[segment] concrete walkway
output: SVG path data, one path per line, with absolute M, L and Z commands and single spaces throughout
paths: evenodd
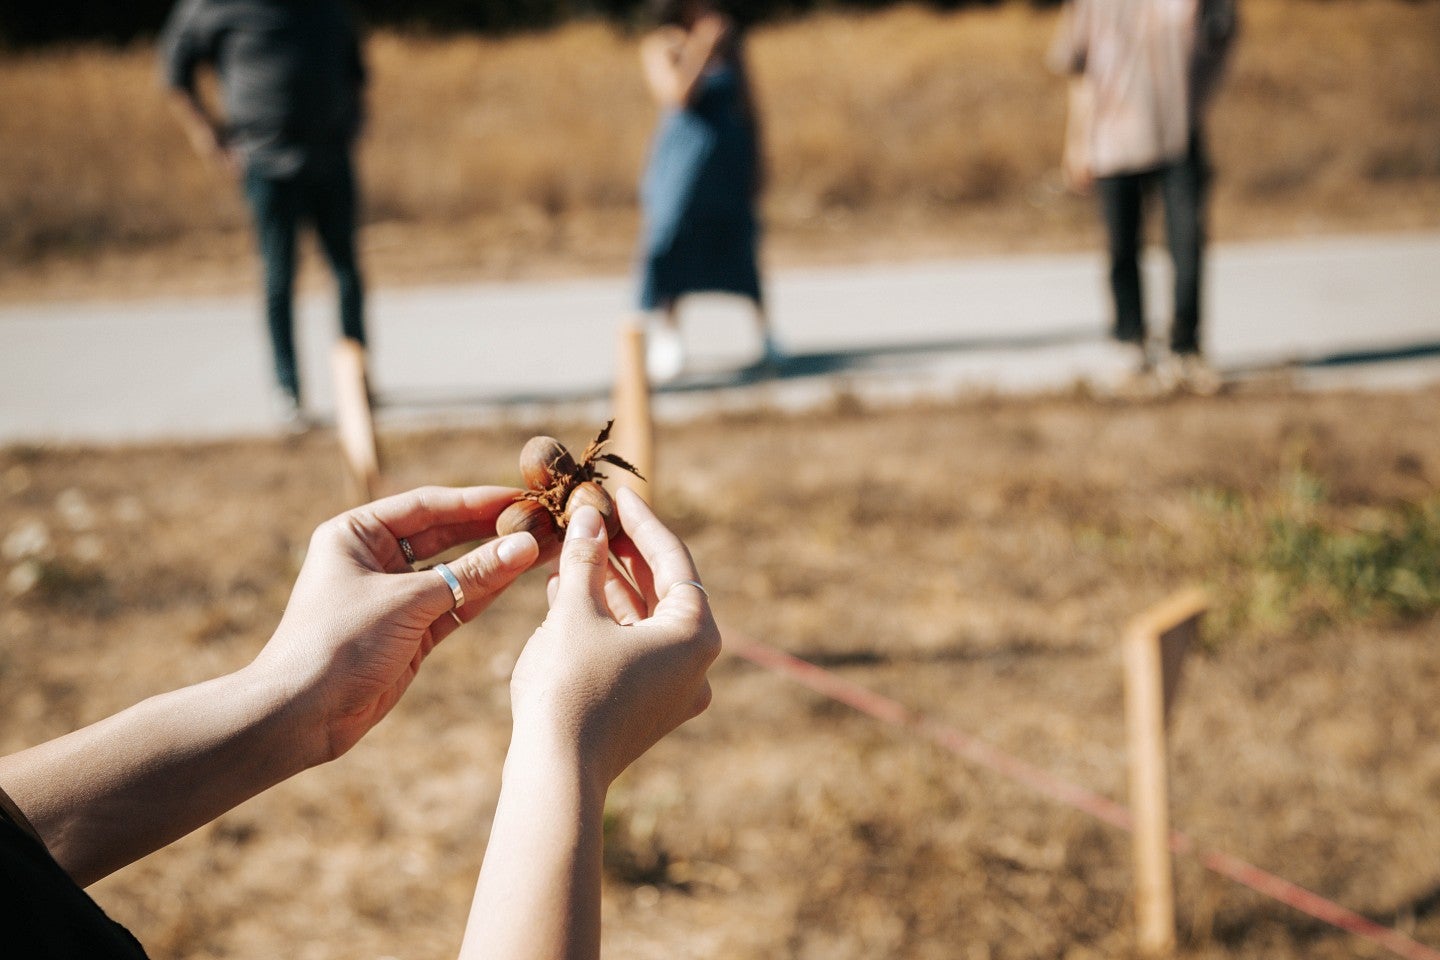
M 1104 336 L 1108 313 L 1098 255 L 1065 255 L 782 271 L 769 278 L 776 329 L 792 357 L 773 377 L 748 367 L 759 350 L 744 305 L 724 298 L 696 298 L 683 314 L 694 370 L 657 397 L 657 416 L 670 419 L 716 408 L 794 408 L 829 402 L 842 392 L 869 398 L 951 394 L 964 390 L 1035 391 L 1115 376 L 1117 362 Z M 256 298 L 123 303 L 61 302 L 0 307 L 0 442 L 97 441 L 222 437 L 270 431 L 268 355 Z M 597 420 L 606 410 L 618 319 L 626 315 L 630 282 L 616 278 L 542 283 L 495 283 L 373 291 L 370 303 L 374 377 L 382 425 L 536 418 L 562 409 Z M 1281 371 L 1309 387 L 1401 387 L 1440 381 L 1440 233 L 1224 246 L 1212 251 L 1207 291 L 1211 359 L 1232 378 Z M 316 296 L 299 305 L 298 332 L 309 406 L 323 416 L 330 410 L 329 345 L 336 327 L 329 299 Z M 1145 265 L 1153 316 L 1165 315 L 1167 266 L 1157 253 Z

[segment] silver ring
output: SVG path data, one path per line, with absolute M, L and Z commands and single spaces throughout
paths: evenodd
M 670 589 L 673 590 L 675 586 L 688 585 L 697 588 L 708 601 L 709 598 L 708 591 L 699 581 L 693 580 L 681 580 L 672 585 Z
M 455 610 L 465 605 L 465 596 L 460 582 L 445 563 L 436 563 L 432 569 L 439 573 L 445 581 L 453 594 Z
M 464 622 L 455 610 L 450 610 L 448 614 L 458 626 L 463 626 Z
M 402 537 L 398 539 L 399 547 L 406 562 L 413 565 L 416 561 L 416 556 L 410 543 L 407 538 Z

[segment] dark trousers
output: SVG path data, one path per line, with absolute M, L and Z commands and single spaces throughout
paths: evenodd
M 1186 158 L 1153 170 L 1096 179 L 1096 189 L 1108 236 L 1109 278 L 1114 310 L 1114 338 L 1123 342 L 1144 344 L 1146 331 L 1140 264 L 1145 196 L 1157 189 L 1163 199 L 1167 244 L 1174 269 L 1174 313 L 1171 331 L 1171 349 L 1178 354 L 1200 353 L 1202 263 L 1206 239 L 1205 210 L 1210 174 L 1201 140 L 1197 135 Z
M 246 173 L 245 194 L 252 210 L 263 269 L 266 312 L 276 379 L 280 387 L 298 399 L 300 394 L 293 330 L 293 300 L 297 231 L 302 219 L 311 222 L 336 279 L 342 335 L 365 343 L 363 285 L 357 261 L 355 244 L 357 200 L 353 172 L 348 156 L 343 154 L 323 162 L 309 163 L 295 175 L 276 179 L 253 170 Z

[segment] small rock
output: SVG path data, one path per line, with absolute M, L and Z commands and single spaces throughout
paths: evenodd
M 96 520 L 95 513 L 83 491 L 76 488 L 69 488 L 59 494 L 56 500 L 56 510 L 72 531 L 84 531 L 93 528 Z
M 45 523 L 37 519 L 26 519 L 12 528 L 0 545 L 0 553 L 7 559 L 16 561 L 42 555 L 50 550 L 51 540 L 48 528 Z
M 28 592 L 37 585 L 41 577 L 41 567 L 39 563 L 33 560 L 29 560 L 12 569 L 6 579 L 6 589 L 13 596 L 18 597 Z

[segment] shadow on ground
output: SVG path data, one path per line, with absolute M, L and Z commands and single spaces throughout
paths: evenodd
M 942 338 L 902 343 L 872 345 L 825 351 L 787 353 L 777 362 L 761 362 L 734 369 L 694 371 L 654 389 L 661 394 L 693 394 L 765 383 L 807 380 L 848 373 L 882 371 L 901 375 L 941 356 L 1000 350 L 1037 350 L 1099 342 L 1104 336 L 1088 323 L 1024 335 Z M 563 391 L 520 391 L 488 393 L 425 395 L 388 390 L 379 399 L 383 406 L 413 408 L 593 401 L 609 396 L 609 386 Z
M 1289 369 L 1325 369 L 1410 361 L 1440 356 L 1440 341 L 1426 341 L 1394 346 L 1356 349 L 1309 356 L 1294 356 L 1279 360 L 1260 360 L 1227 366 L 1223 371 L 1227 376 L 1232 375 L 1238 376 L 1261 373 L 1277 372 Z
M 886 373 L 903 376 L 940 357 L 987 351 L 1032 351 L 1105 342 L 1105 334 L 1089 323 L 1016 336 L 961 337 L 786 354 L 778 362 L 761 362 L 733 369 L 693 371 L 670 383 L 654 387 L 657 395 L 689 395 L 770 383 L 794 382 L 855 373 Z M 1227 379 L 1304 370 L 1335 369 L 1419 360 L 1440 356 L 1440 341 L 1422 341 L 1408 344 L 1356 349 L 1322 354 L 1250 359 L 1220 366 L 1220 373 Z M 455 393 L 424 393 L 389 390 L 377 398 L 380 406 L 417 411 L 426 409 L 501 406 L 597 401 L 610 395 L 607 384 L 570 390 Z

